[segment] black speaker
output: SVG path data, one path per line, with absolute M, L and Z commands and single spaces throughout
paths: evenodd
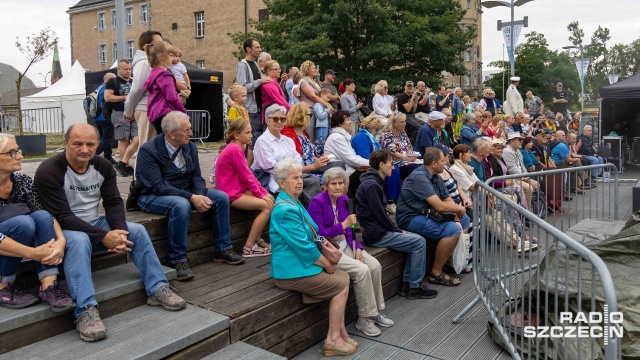
M 616 158 L 621 158 L 622 156 L 622 137 L 612 136 L 605 136 L 601 139 L 603 139 L 603 143 L 609 147 L 611 151 L 612 156 Z
M 640 137 L 634 137 L 633 139 L 631 157 L 629 160 L 630 161 L 634 164 L 636 165 L 640 164 Z

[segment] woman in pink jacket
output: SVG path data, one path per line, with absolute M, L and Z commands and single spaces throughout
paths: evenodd
M 273 104 L 277 104 L 285 107 L 288 113 L 291 107 L 288 102 L 287 102 L 283 91 L 279 84 L 279 79 L 281 72 L 280 64 L 273 60 L 269 60 L 264 64 L 263 70 L 268 76 L 272 78 L 272 82 L 262 84 L 261 88 L 262 98 L 262 114 L 264 114 L 267 107 Z M 263 116 L 263 124 L 265 120 Z
M 186 110 L 177 92 L 175 77 L 165 68 L 172 65 L 172 57 L 170 54 L 171 45 L 162 41 L 151 44 L 147 44 L 144 48 L 147 54 L 150 65 L 152 69 L 148 78 L 144 85 L 144 90 L 149 92 L 147 108 L 149 121 L 152 123 L 158 134 L 162 133 L 161 123 L 165 115 L 172 111 L 180 111 L 186 113 Z
M 230 123 L 225 140 L 226 144 L 215 161 L 215 189 L 227 192 L 231 206 L 241 210 L 260 211 L 253 223 L 243 250 L 243 257 L 253 257 L 270 255 L 270 245 L 260 237 L 270 217 L 274 204 L 274 198 L 267 190 L 262 187 L 247 163 L 244 153 L 244 148 L 250 143 L 252 138 L 250 122 L 245 119 L 238 119 Z

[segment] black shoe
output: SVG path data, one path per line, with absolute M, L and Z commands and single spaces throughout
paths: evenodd
M 438 293 L 436 290 L 429 289 L 429 288 L 424 285 L 421 286 L 417 288 L 409 288 L 409 290 L 406 294 L 406 298 L 409 299 L 431 299 L 436 297 Z
M 398 294 L 399 296 L 404 297 L 405 297 L 409 290 L 409 282 L 403 282 L 400 289 L 399 288 Z
M 129 175 L 127 171 L 127 167 L 125 163 L 121 161 L 114 165 L 115 170 L 123 177 L 128 177 Z
M 214 255 L 214 262 L 220 262 L 229 264 L 233 265 L 237 265 L 245 262 L 245 258 L 238 254 L 233 250 L 233 249 L 222 252 L 215 252 Z
M 188 262 L 184 261 L 185 262 L 180 262 L 175 264 L 176 274 L 176 280 L 179 281 L 184 281 L 191 280 L 194 276 Z
M 116 162 L 113 158 L 105 158 L 109 161 L 110 161 L 112 165 L 116 165 L 117 164 L 117 160 Z
M 127 166 L 126 169 L 127 174 L 130 176 L 134 176 L 134 168 L 131 166 Z

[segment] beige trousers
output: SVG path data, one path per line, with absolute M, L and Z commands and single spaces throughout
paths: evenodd
M 138 129 L 138 135 L 139 139 L 138 152 L 140 147 L 149 140 L 155 137 L 157 134 L 155 129 L 151 122 L 148 120 L 146 111 L 134 111 L 134 117 L 137 123 Z
M 531 208 L 531 201 L 533 192 L 538 190 L 539 186 L 538 182 L 530 178 L 528 183 L 520 179 L 516 179 L 515 182 L 518 185 L 522 188 L 525 194 L 526 199 L 527 209 L 530 210 Z
M 385 308 L 383 292 L 381 282 L 381 266 L 377 259 L 370 255 L 366 251 L 362 250 L 363 263 L 355 259 L 355 255 L 350 247 L 347 247 L 339 261 L 337 268 L 347 273 L 353 282 L 357 307 L 359 317 L 373 317 L 378 315 L 378 311 Z

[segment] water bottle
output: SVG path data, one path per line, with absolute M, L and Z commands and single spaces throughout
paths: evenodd
M 610 181 L 610 173 L 609 171 L 605 171 L 603 176 L 603 180 L 605 183 L 609 183 Z

